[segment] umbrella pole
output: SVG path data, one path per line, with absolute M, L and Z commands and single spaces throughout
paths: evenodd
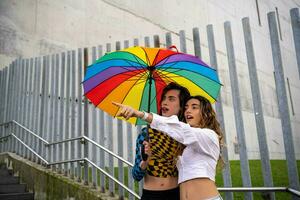
M 148 102 L 148 108 L 147 112 L 149 113 L 150 111 L 151 95 L 152 82 L 153 80 L 152 76 L 153 68 L 149 67 L 150 68 L 149 71 L 149 87 Z M 141 155 L 143 160 L 146 161 L 148 157 L 147 153 L 146 155 L 145 152 L 145 148 L 143 144 L 141 147 Z M 147 132 L 145 138 L 146 141 L 149 141 L 148 132 L 148 131 L 150 127 L 149 123 L 148 125 L 147 123 Z

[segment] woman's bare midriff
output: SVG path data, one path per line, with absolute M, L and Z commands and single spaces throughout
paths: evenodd
M 198 179 L 194 179 L 186 181 L 180 184 L 180 200 L 202 200 L 211 198 L 216 196 L 220 194 L 219 193 L 215 184 L 215 182 L 207 178 L 196 178 Z
M 178 177 L 169 177 L 165 178 L 157 177 L 146 175 L 144 178 L 144 189 L 149 190 L 166 190 L 173 189 L 177 187 L 178 187 Z

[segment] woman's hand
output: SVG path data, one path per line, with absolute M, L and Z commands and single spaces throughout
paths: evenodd
M 127 120 L 132 117 L 137 117 L 142 118 L 144 115 L 144 113 L 133 108 L 129 106 L 121 104 L 116 102 L 112 102 L 112 104 L 119 107 L 120 108 L 116 116 L 119 117 L 123 117 Z
M 145 161 L 142 160 L 140 164 L 141 169 L 144 170 L 147 168 L 149 160 L 150 160 L 151 154 L 151 146 L 149 142 L 148 141 L 144 141 L 143 144 L 145 148 L 145 154 L 149 155 L 148 156 L 147 160 Z

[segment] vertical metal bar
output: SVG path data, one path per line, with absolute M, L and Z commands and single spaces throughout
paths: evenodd
M 208 47 L 209 49 L 210 63 L 213 68 L 218 72 L 218 67 L 216 50 L 214 37 L 213 26 L 208 24 L 207 29 Z M 224 187 L 232 187 L 231 173 L 230 170 L 230 164 L 229 160 L 228 151 L 226 147 L 225 146 L 222 150 L 222 156 L 224 160 L 225 164 L 223 169 L 222 172 Z M 217 116 L 222 130 L 224 139 L 224 143 L 226 144 L 226 136 L 224 118 L 222 100 L 221 94 L 220 94 L 215 104 Z M 225 195 L 225 199 L 228 200 L 232 200 L 233 198 L 233 193 L 231 192 L 226 192 Z
M 97 122 L 96 107 L 91 104 L 90 103 L 91 113 L 91 133 L 90 131 L 91 139 L 94 141 L 96 141 L 97 130 L 96 126 Z M 93 165 L 92 168 L 92 185 L 95 189 L 97 186 L 97 180 L 96 169 Z M 96 162 L 96 153 L 98 149 L 96 149 L 98 148 L 94 145 L 93 144 L 91 150 L 92 150 L 91 154 L 92 156 L 92 161 L 95 162 Z M 94 63 L 96 59 L 96 47 L 92 47 L 92 63 Z
M 45 113 L 45 109 L 44 108 L 46 105 L 47 92 L 46 89 L 46 56 L 43 56 L 42 73 L 41 93 L 41 97 L 40 112 L 40 118 L 38 132 L 39 132 L 41 137 L 44 138 L 43 126 L 45 122 L 45 118 L 44 117 Z M 38 142 L 39 146 L 38 150 L 38 154 L 42 156 L 43 158 L 44 151 L 43 146 L 43 142 L 39 140 Z M 38 163 L 42 162 L 40 161 L 42 160 L 38 159 Z
M 104 139 L 105 141 L 104 130 L 105 130 L 104 128 L 105 124 L 104 119 L 104 112 L 101 110 L 100 109 L 98 113 L 99 117 L 99 144 L 103 146 L 104 146 Z M 99 154 L 100 161 L 99 165 L 101 169 L 105 170 L 105 155 L 103 150 L 101 148 L 100 152 L 100 156 Z M 105 193 L 105 177 L 103 173 L 100 173 L 100 188 L 101 192 Z M 103 49 L 102 45 L 99 45 L 98 48 L 98 57 L 100 58 L 103 54 Z
M 54 87 L 55 81 L 54 83 L 55 78 L 55 74 L 54 76 L 55 70 L 55 56 L 53 53 L 50 57 L 49 55 L 49 69 L 50 67 L 49 74 L 49 79 L 48 83 L 49 87 L 48 92 L 49 90 L 49 96 L 48 100 L 49 110 L 47 128 L 47 134 L 48 132 L 47 138 L 46 140 L 50 142 L 54 141 L 53 140 L 53 136 L 55 133 L 53 132 L 54 128 L 54 95 Z M 48 157 L 47 158 L 49 162 L 53 162 L 53 146 L 45 146 L 47 153 Z M 54 169 L 54 166 L 52 166 L 52 169 Z
M 34 74 L 33 69 L 34 59 L 32 58 L 30 58 L 29 71 L 29 105 L 27 121 L 27 125 L 30 130 L 33 130 L 33 102 L 34 98 L 33 87 L 34 82 L 33 81 L 34 78 L 33 75 Z M 33 145 L 33 139 L 32 135 L 28 134 L 27 135 L 27 143 L 31 148 Z M 26 147 L 26 158 L 32 159 L 31 158 L 31 153 Z
M 118 147 L 118 155 L 122 157 L 123 157 L 123 130 L 122 121 L 118 119 L 117 120 L 117 131 L 118 141 L 117 140 Z M 120 160 L 118 160 L 118 180 L 122 183 L 124 183 L 124 169 L 123 162 Z M 122 187 L 118 186 L 119 197 L 120 199 L 124 199 L 124 190 Z M 116 50 L 120 50 L 121 48 L 121 44 L 118 40 L 116 43 Z
M 4 112 L 3 101 L 5 97 L 4 90 L 4 82 L 3 84 L 4 76 L 4 69 L 1 69 L 0 72 L 0 95 L 1 93 L 0 98 L 0 123 L 3 123 L 3 116 Z M 3 133 L 2 131 L 1 133 Z M 2 127 L 1 128 L 2 130 Z
M 180 32 L 179 30 L 180 44 L 180 51 L 184 53 L 187 53 L 186 44 L 186 42 L 185 31 L 181 30 Z
M 133 156 L 134 149 L 133 151 L 132 136 L 132 125 L 128 123 L 127 124 L 127 156 L 128 161 L 132 163 L 134 161 L 133 157 L 134 155 Z M 128 166 L 128 185 L 129 189 L 134 190 L 134 182 L 133 178 L 131 174 L 132 167 Z M 132 200 L 134 199 L 134 196 L 131 194 L 129 194 L 129 199 Z
M 136 37 L 133 41 L 133 45 L 136 46 L 140 45 L 139 44 L 139 41 Z
M 278 9 L 279 8 L 275 7 L 276 14 L 278 27 L 279 37 L 280 35 L 280 40 L 284 39 L 282 37 L 281 25 L 279 15 Z
M 261 25 L 260 13 L 259 9 L 258 0 L 255 0 L 257 13 L 259 25 L 260 27 Z
M 254 52 L 252 37 L 250 25 L 249 18 L 243 18 L 242 20 L 244 35 L 245 44 L 247 56 L 248 67 L 250 79 L 251 89 L 255 116 L 257 133 L 260 152 L 261 160 L 262 172 L 264 180 L 264 186 L 269 187 L 273 187 L 273 182 L 270 162 L 268 146 L 267 145 L 266 131 L 265 128 L 263 111 L 262 107 L 262 103 L 259 86 L 258 82 L 256 62 Z M 269 199 L 275 199 L 275 192 L 271 193 L 268 193 Z
M 129 46 L 129 40 L 125 40 L 124 43 L 124 48 L 128 48 Z
M 19 84 L 17 80 L 18 80 L 20 73 L 20 71 L 16 62 L 17 61 L 13 61 L 12 64 L 12 66 L 14 69 L 13 86 L 13 94 L 11 101 L 12 101 L 11 114 L 11 119 L 15 120 L 18 116 L 19 117 L 17 114 L 19 108 L 18 101 L 17 97 L 18 97 Z M 15 140 L 14 140 L 11 146 L 11 150 L 12 152 L 16 152 L 17 154 L 21 155 L 21 144 Z M 20 137 L 20 131 L 19 127 L 18 127 L 13 124 L 12 124 L 11 128 L 12 132 L 16 134 Z
M 25 81 L 26 77 L 25 78 L 26 72 L 26 65 L 25 60 L 18 59 L 16 66 L 16 78 L 14 82 L 16 82 L 16 95 L 13 100 L 15 105 L 14 108 L 17 109 L 13 112 L 18 113 L 20 114 L 16 115 L 15 115 L 13 119 L 23 124 L 25 117 L 24 114 L 25 114 L 24 109 L 25 105 L 24 105 L 26 93 Z M 21 128 L 12 124 L 11 125 L 13 126 L 15 134 L 21 139 L 24 132 Z M 15 150 L 17 154 L 21 155 L 24 151 L 25 150 L 23 145 L 22 144 L 18 142 L 15 147 L 17 149 L 13 149 Z
M 278 97 L 279 112 L 281 117 L 281 121 L 283 136 L 285 151 L 287 163 L 289 182 L 290 187 L 294 189 L 299 190 L 299 178 L 297 169 L 297 165 L 295 156 L 292 131 L 290 118 L 288 104 L 287 95 L 285 85 L 283 66 L 281 57 L 281 53 L 279 39 L 277 29 L 275 13 L 273 12 L 269 12 L 268 15 L 269 30 L 270 34 L 270 39 L 272 50 L 272 54 L 275 73 L 275 77 L 276 91 Z
M 71 100 L 71 123 L 70 130 L 71 138 L 77 137 L 76 136 L 75 130 L 76 131 L 75 127 L 76 117 L 76 102 L 75 98 L 76 94 L 76 87 L 75 89 L 76 81 L 76 54 L 75 50 L 72 50 L 71 55 L 71 90 L 70 88 L 71 94 L 70 96 Z M 72 141 L 70 143 L 70 153 L 71 159 L 75 159 L 75 143 L 76 142 Z M 74 164 L 72 161 L 70 164 L 70 175 L 72 179 L 74 179 L 75 171 Z M 78 85 L 80 85 L 79 83 Z
M 12 69 L 11 77 L 10 81 L 11 80 L 10 84 L 11 84 L 10 94 L 9 101 L 9 121 L 13 120 L 13 109 L 14 103 L 15 89 L 16 82 L 15 78 L 16 74 L 16 69 L 14 63 L 10 64 L 10 68 Z M 13 145 L 15 141 L 12 139 L 10 139 L 8 145 L 8 151 L 14 152 Z M 8 127 L 10 132 L 13 131 L 14 125 Z
M 24 88 L 23 93 L 25 98 L 24 99 L 22 104 L 21 102 L 22 107 L 22 111 L 21 112 L 23 116 L 23 118 L 21 121 L 21 122 L 24 126 L 28 127 L 28 123 L 27 122 L 29 118 L 29 81 L 29 72 L 30 74 L 29 67 L 29 59 L 26 59 L 25 73 L 20 75 L 25 77 Z M 28 133 L 25 131 L 21 129 L 20 131 L 21 131 L 22 136 L 20 137 L 24 143 L 28 144 L 27 141 Z M 22 144 L 22 153 L 23 157 L 26 157 L 26 154 L 27 148 L 25 148 Z
M 170 47 L 171 45 L 172 47 L 172 39 L 171 34 L 172 33 L 168 32 L 166 34 L 166 48 Z
M 105 137 L 101 138 L 101 132 L 102 128 L 104 125 L 104 121 L 100 121 L 105 119 L 103 117 L 102 113 L 103 114 L 102 110 L 98 109 L 97 110 L 97 129 L 98 131 L 96 135 L 96 139 L 97 143 L 101 143 L 100 142 L 105 139 L 103 138 Z M 105 169 L 105 165 L 101 165 L 105 162 L 104 156 L 104 152 L 103 150 L 98 148 L 96 152 L 97 152 L 96 156 L 96 161 L 97 165 L 101 167 L 103 169 Z M 102 190 L 102 188 L 104 193 L 104 180 L 105 176 L 99 171 L 101 170 L 97 170 L 97 177 L 96 182 L 97 180 L 97 185 L 100 186 L 100 190 Z M 98 45 L 96 53 L 97 57 L 97 58 L 101 58 L 103 54 L 103 52 L 102 45 Z
M 158 35 L 154 35 L 153 39 L 154 43 L 154 47 L 160 47 L 160 43 L 159 36 Z
M 4 115 L 5 109 L 4 105 L 6 96 L 5 93 L 5 68 L 1 70 L 0 71 L 0 124 L 4 123 Z M 0 137 L 6 136 L 5 135 L 5 130 L 4 126 L 0 126 Z M 1 140 L 0 143 L 0 151 L 1 153 L 4 152 L 4 140 Z
M 49 141 L 49 132 L 48 125 L 50 121 L 49 120 L 49 100 L 50 96 L 49 93 L 50 69 L 50 56 L 48 55 L 44 57 L 46 59 L 45 66 L 45 81 L 44 103 L 43 110 L 44 108 L 44 114 L 43 132 L 42 134 L 44 139 Z M 42 143 L 42 147 L 43 151 L 42 157 L 46 159 L 47 160 L 49 160 L 49 155 L 50 155 L 47 149 L 49 147 L 44 145 L 46 144 Z
M 194 48 L 195 56 L 196 56 L 201 59 L 201 47 L 200 38 L 199 29 L 197 28 L 193 28 L 193 38 Z
M 144 39 L 145 48 L 146 47 L 150 47 L 150 39 L 147 35 Z
M 5 101 L 4 105 L 5 111 L 3 114 L 4 115 L 3 119 L 4 117 L 4 122 L 7 122 L 8 120 L 8 114 L 7 116 L 9 109 L 8 109 L 9 93 L 9 84 L 10 72 L 10 68 L 8 67 L 6 67 L 5 70 L 6 73 L 4 74 L 6 75 L 5 78 Z M 3 144 L 4 148 L 3 146 L 4 151 L 7 151 L 8 149 L 8 143 L 6 138 L 4 145 Z M 4 125 L 3 128 L 7 135 L 7 129 Z
M 60 105 L 59 94 L 59 79 L 60 73 L 59 75 L 60 69 L 60 64 L 59 60 L 60 58 L 59 54 L 56 54 L 55 57 L 55 63 L 54 67 L 55 69 L 54 84 L 55 82 L 54 91 L 54 105 L 55 103 L 54 110 L 54 127 L 53 129 L 54 131 L 52 136 L 54 142 L 59 140 L 59 122 L 60 118 L 59 111 Z M 59 146 L 55 145 L 53 147 L 53 161 L 56 162 L 58 161 L 59 155 L 58 147 Z M 53 166 L 54 170 L 57 170 L 57 166 Z
M 14 86 L 14 95 L 12 101 L 13 101 L 12 114 L 13 112 L 12 119 L 16 120 L 18 117 L 19 121 L 21 121 L 24 114 L 23 109 L 24 111 L 24 106 L 23 101 L 21 101 L 22 107 L 21 106 L 19 103 L 18 97 L 21 96 L 22 98 L 22 100 L 24 100 L 26 95 L 24 89 L 24 81 L 22 85 L 16 80 L 19 80 L 21 76 L 21 73 L 17 62 L 16 60 L 12 62 L 14 69 L 15 67 Z M 13 151 L 15 151 L 18 155 L 23 156 L 23 147 L 16 139 L 15 142 L 13 144 Z M 13 130 L 12 132 L 22 139 L 22 130 L 17 126 L 14 125 L 12 126 Z M 19 92 L 22 92 L 23 95 L 19 95 Z M 23 114 L 20 115 L 17 115 L 18 112 Z M 25 81 L 25 77 L 23 77 L 24 79 Z
M 133 151 L 132 144 L 132 128 L 131 124 L 127 123 L 127 142 L 127 157 L 129 162 L 133 162 L 132 156 L 133 158 L 132 151 Z M 128 179 L 128 188 L 132 190 L 134 190 L 134 181 L 131 174 L 131 168 L 129 165 L 128 167 L 127 175 Z M 124 48 L 128 48 L 129 46 L 129 41 L 127 40 L 125 41 L 124 42 Z M 134 196 L 133 195 L 129 193 L 128 196 L 128 198 L 129 200 L 133 200 L 134 198 Z M 138 45 L 138 41 L 136 38 L 134 41 L 134 45 L 136 46 Z
M 83 105 L 83 101 L 82 86 L 78 87 L 78 97 L 77 95 L 78 101 L 78 116 L 77 120 L 78 128 L 78 136 L 84 136 L 84 134 L 82 124 L 82 116 L 83 108 L 82 103 Z M 82 50 L 80 47 L 78 50 L 78 82 L 82 82 L 80 81 L 83 80 L 83 64 L 82 59 L 83 57 Z M 81 176 L 82 178 L 81 171 L 81 164 L 78 162 L 76 163 L 77 167 L 76 173 L 77 177 L 77 181 L 80 182 L 81 182 Z M 80 158 L 82 157 L 82 145 L 81 141 L 77 141 L 77 157 Z
M 55 140 L 55 134 L 57 134 L 57 132 L 55 132 L 55 121 L 57 117 L 55 116 L 56 112 L 55 114 L 56 107 L 58 107 L 59 106 L 55 104 L 56 102 L 56 93 L 59 90 L 55 91 L 56 87 L 56 73 L 55 75 L 56 65 L 55 54 L 53 54 L 52 56 L 51 54 L 51 59 L 50 84 L 50 110 L 48 128 L 49 132 L 48 133 L 50 134 L 47 140 L 50 142 L 56 141 Z M 50 146 L 46 147 L 48 151 L 49 158 L 48 162 L 52 162 L 56 161 L 53 159 L 56 157 L 54 149 L 56 145 L 52 145 L 54 146 Z M 52 169 L 53 170 L 55 170 L 55 166 L 53 164 Z
M 63 140 L 64 124 L 64 117 L 65 107 L 64 103 L 65 89 L 65 74 L 66 69 L 65 60 L 66 60 L 65 56 L 65 52 L 64 51 L 61 55 L 61 60 L 60 73 L 60 95 L 59 99 L 60 103 L 59 116 L 59 131 L 58 129 L 59 136 L 59 140 Z M 63 157 L 63 145 L 61 142 L 58 146 L 58 153 L 59 151 L 58 160 L 61 161 L 62 161 Z M 62 173 L 62 165 L 61 163 L 58 167 L 58 172 L 61 173 Z
M 112 117 L 111 117 L 107 115 L 107 121 L 106 119 L 107 125 L 107 131 L 108 145 L 108 149 L 112 151 L 113 149 L 113 121 Z M 108 170 L 110 174 L 114 177 L 115 176 L 114 169 L 114 161 L 112 155 L 110 155 L 108 156 L 109 164 Z M 109 190 L 110 196 L 114 196 L 115 186 L 114 182 L 110 179 L 109 180 Z M 106 50 L 107 52 L 111 52 L 111 45 L 112 44 L 108 43 L 106 45 Z
M 295 48 L 297 62 L 299 77 L 300 79 L 300 19 L 299 10 L 298 8 L 294 8 L 290 10 L 291 22 L 293 32 L 293 36 Z
M 64 135 L 65 133 L 64 139 L 69 139 L 70 137 L 70 92 L 71 94 L 70 87 L 70 82 L 71 64 L 71 53 L 69 50 L 67 53 L 66 80 L 66 103 L 65 116 L 64 121 L 65 119 L 65 130 Z M 67 141 L 64 145 L 64 160 L 70 159 L 69 158 L 70 153 L 69 148 L 70 146 L 68 142 Z M 64 163 L 64 175 L 67 176 L 68 176 L 69 168 L 69 163 Z
M 34 132 L 36 132 L 39 136 L 40 132 L 38 132 L 39 120 L 40 120 L 39 116 L 40 110 L 40 97 L 41 99 L 40 91 L 41 71 L 41 58 L 39 57 L 35 59 L 35 67 L 34 65 L 35 71 L 35 84 L 34 91 L 35 95 L 34 102 Z M 33 138 L 34 142 L 34 150 L 37 151 L 38 147 L 38 139 L 35 137 Z M 32 158 L 35 163 L 37 160 L 37 158 L 34 154 Z
M 88 98 L 84 97 L 84 126 L 83 128 L 84 132 L 84 136 L 89 137 L 89 127 L 88 122 L 89 120 L 88 105 L 89 104 L 87 99 Z M 84 161 L 84 184 L 87 185 L 88 185 L 88 162 Z M 86 69 L 88 65 L 88 48 L 84 48 L 84 73 L 86 73 Z M 84 158 L 88 158 L 88 150 L 89 150 L 88 146 L 88 142 L 85 141 L 84 145 L 84 149 L 83 154 L 84 152 Z
M 5 105 L 4 120 L 5 122 L 9 121 L 9 111 L 10 97 L 9 97 L 11 92 L 10 89 L 11 85 L 10 82 L 11 80 L 12 82 L 11 77 L 12 72 L 10 67 L 9 65 L 6 69 L 6 75 L 5 86 L 6 84 L 5 89 Z M 4 146 L 5 151 L 8 151 L 8 145 L 9 141 L 8 143 L 7 139 L 4 145 L 5 147 Z M 3 127 L 4 130 L 7 130 L 7 127 Z
M 139 41 L 136 37 L 133 42 L 134 46 L 138 46 L 139 45 Z
M 3 120 L 4 109 L 3 104 L 4 106 L 3 100 L 5 99 L 5 95 L 3 90 L 4 86 L 3 79 L 4 81 L 4 70 L 2 70 L 4 69 L 0 70 L 0 124 L 4 123 Z M 4 135 L 4 131 L 2 131 L 3 127 L 4 126 L 0 126 L 0 137 L 3 137 Z M 3 150 L 3 145 L 4 147 L 2 140 L 0 142 L 0 151 L 2 154 Z
M 43 56 L 42 75 L 42 90 L 41 95 L 42 93 L 41 100 L 41 105 L 40 109 L 41 109 L 40 115 L 40 119 L 39 130 L 41 137 L 44 138 L 46 137 L 46 133 L 45 124 L 47 124 L 47 103 L 48 97 L 47 78 L 48 66 L 47 62 L 48 62 L 47 56 Z M 40 156 L 45 157 L 45 152 L 44 145 L 42 141 L 39 141 L 39 155 L 42 155 Z M 41 162 L 41 160 L 38 161 Z
M 5 67 L 3 71 L 4 76 L 3 83 L 3 95 L 4 93 L 3 106 L 4 110 L 3 111 L 3 122 L 5 122 L 7 121 L 6 117 L 8 116 L 6 115 L 8 110 L 7 103 L 8 105 L 8 90 L 9 72 L 9 68 L 7 67 Z M 7 151 L 7 137 L 3 142 L 1 146 L 2 153 Z M 2 126 L 3 135 L 4 137 L 7 133 L 6 130 L 8 129 L 4 126 Z
M 236 68 L 235 57 L 232 38 L 231 27 L 230 22 L 225 22 L 224 25 L 227 54 L 229 69 L 231 86 L 232 94 L 233 106 L 235 118 L 236 129 L 237 133 L 237 137 L 239 144 L 239 148 L 242 177 L 243 185 L 245 187 L 251 187 L 251 183 L 249 165 L 248 159 L 247 150 L 245 139 L 245 135 L 243 119 L 241 107 L 240 97 L 238 84 L 238 80 Z M 245 199 L 253 199 L 253 194 L 249 192 L 245 192 Z
M 287 78 L 287 82 L 288 90 L 289 97 L 291 106 L 292 114 L 295 115 L 294 106 L 292 95 L 290 85 L 289 78 Z

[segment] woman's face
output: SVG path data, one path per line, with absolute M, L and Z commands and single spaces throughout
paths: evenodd
M 191 99 L 189 100 L 188 100 L 185 106 L 185 110 L 184 114 L 186 122 L 192 127 L 200 127 L 201 117 L 201 111 L 200 104 L 199 100 L 195 99 Z
M 180 110 L 180 100 L 179 96 L 180 92 L 181 91 L 173 89 L 166 92 L 166 93 L 161 101 L 161 106 L 162 116 L 168 117 L 174 115 L 178 115 Z

